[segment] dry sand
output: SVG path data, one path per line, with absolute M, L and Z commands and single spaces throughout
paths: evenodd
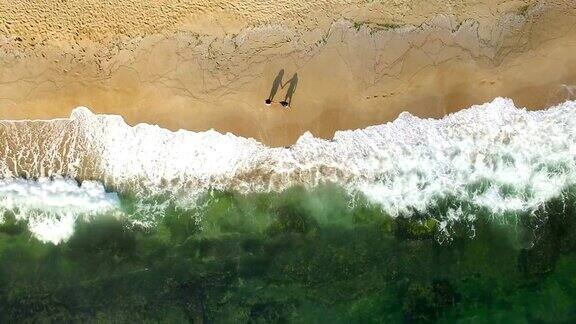
M 305 131 L 328 138 L 337 130 L 357 128 L 393 120 L 402 110 L 424 117 L 435 117 L 501 96 L 511 97 L 520 107 L 541 108 L 574 97 L 576 89 L 576 2 L 555 0 L 422 1 L 416 0 L 372 1 L 332 0 L 308 1 L 294 0 L 266 1 L 106 0 L 4 0 L 0 5 L 0 119 L 44 119 L 68 116 L 74 107 L 82 105 L 97 113 L 121 114 L 130 124 L 145 122 L 173 129 L 205 130 L 210 128 L 260 140 L 271 145 L 290 145 Z M 284 70 L 283 85 L 273 99 L 282 100 L 289 87 L 288 81 L 297 73 L 298 80 L 290 110 L 263 105 L 280 70 Z

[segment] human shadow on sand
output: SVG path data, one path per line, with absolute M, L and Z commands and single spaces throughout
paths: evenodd
M 292 97 L 296 90 L 298 82 L 298 75 L 296 72 L 291 79 L 285 84 L 282 87 L 283 89 L 286 84 L 290 84 L 289 85 L 284 101 L 285 102 L 290 106 L 292 102 Z
M 284 69 L 281 69 L 278 73 L 276 77 L 273 82 L 272 86 L 268 99 L 268 101 L 272 101 L 278 90 L 282 85 L 282 81 L 284 74 Z

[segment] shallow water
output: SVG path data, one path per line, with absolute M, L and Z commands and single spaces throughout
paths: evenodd
M 173 322 L 199 321 L 214 322 L 348 322 L 452 321 L 456 319 L 477 322 L 572 321 L 575 316 L 576 282 L 572 279 L 576 266 L 576 189 L 568 189 L 560 196 L 550 200 L 533 213 L 498 214 L 478 214 L 473 221 L 459 221 L 452 224 L 449 235 L 440 229 L 434 215 L 444 213 L 460 202 L 447 199 L 419 215 L 392 217 L 373 204 L 358 197 L 352 205 L 346 190 L 333 186 L 322 186 L 315 189 L 292 188 L 280 194 L 272 193 L 242 195 L 231 192 L 211 192 L 194 210 L 180 210 L 172 205 L 155 226 L 142 228 L 112 213 L 77 219 L 71 238 L 57 245 L 34 239 L 23 221 L 18 221 L 8 212 L 0 229 L 0 318 L 2 322 L 27 321 L 150 321 Z M 122 208 L 129 210 L 133 199 L 121 198 Z

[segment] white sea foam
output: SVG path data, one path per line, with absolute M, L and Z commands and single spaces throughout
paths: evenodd
M 65 169 L 60 162 L 58 170 L 65 170 L 64 176 L 77 176 L 83 174 L 122 191 L 129 191 L 141 199 L 161 193 L 170 195 L 178 204 L 189 204 L 198 195 L 212 189 L 252 192 L 279 191 L 295 185 L 311 187 L 328 182 L 341 184 L 352 193 L 362 193 L 392 216 L 425 210 L 441 198 L 449 196 L 495 213 L 533 210 L 568 186 L 576 183 L 576 102 L 570 101 L 546 110 L 532 112 L 517 108 L 510 99 L 497 98 L 490 103 L 471 107 L 440 119 L 421 119 L 404 112 L 393 122 L 358 130 L 337 132 L 332 140 L 323 140 L 306 133 L 290 148 L 270 148 L 254 140 L 216 132 L 169 131 L 156 126 L 141 124 L 131 128 L 120 116 L 95 115 L 86 108 L 76 108 L 64 128 L 76 130 L 68 133 L 78 137 L 73 144 L 65 144 L 67 154 L 75 157 L 58 158 L 62 161 L 75 161 Z M 458 208 L 443 216 L 446 221 L 459 217 L 471 217 Z M 1 166 L 10 169 L 15 158 L 5 154 Z M 27 164 L 41 177 L 46 170 L 27 160 Z M 59 145 L 63 141 L 52 140 L 45 145 Z M 1 174 L 15 174 L 11 169 Z M 28 145 L 21 140 L 18 145 Z M 87 164 L 93 171 L 87 172 Z
M 575 151 L 576 103 L 571 101 L 544 111 L 531 112 L 516 108 L 511 100 L 498 98 L 492 102 L 452 114 L 441 119 L 421 119 L 404 112 L 395 122 L 359 130 L 337 132 L 332 140 L 323 140 L 306 133 L 291 148 L 269 148 L 253 140 L 212 131 L 196 133 L 185 131 L 171 132 L 152 125 L 127 126 L 121 118 L 96 116 L 84 108 L 75 111 L 72 118 L 81 118 L 90 124 L 92 140 L 102 160 L 102 171 L 119 183 L 138 183 L 147 188 L 160 188 L 168 182 L 170 189 L 179 188 L 195 191 L 211 188 L 253 191 L 282 190 L 293 185 L 313 186 L 323 182 L 336 182 L 361 191 L 394 216 L 413 207 L 422 211 L 435 197 L 449 194 L 471 200 L 496 212 L 531 208 L 545 201 L 576 180 Z M 470 191 L 469 187 L 486 180 L 491 188 L 479 194 Z M 516 193 L 505 194 L 501 192 L 510 186 Z
M 80 186 L 73 179 L 49 179 L 43 178 L 38 180 L 10 179 L 0 180 L 0 213 L 4 214 L 8 212 L 13 214 L 17 220 L 22 220 L 28 222 L 28 227 L 32 234 L 40 240 L 46 242 L 58 243 L 70 237 L 73 233 L 75 220 L 80 216 L 93 215 L 116 210 L 119 205 L 118 194 L 106 192 L 102 184 L 92 181 L 84 181 Z

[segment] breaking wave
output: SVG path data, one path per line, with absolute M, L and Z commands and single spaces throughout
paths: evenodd
M 352 199 L 359 194 L 391 216 L 408 215 L 424 211 L 448 196 L 462 203 L 442 214 L 443 221 L 475 216 L 469 210 L 486 210 L 493 214 L 533 211 L 576 182 L 575 152 L 576 102 L 570 101 L 542 111 L 529 111 L 515 107 L 511 99 L 497 98 L 491 102 L 448 115 L 441 119 L 422 119 L 403 112 L 394 122 L 363 129 L 337 132 L 332 140 L 323 140 L 305 132 L 290 148 L 270 148 L 254 140 L 214 131 L 196 132 L 182 130 L 174 132 L 153 125 L 141 124 L 131 127 L 120 116 L 96 115 L 86 108 L 76 108 L 68 119 L 40 121 L 0 121 L 0 175 L 4 180 L 0 185 L 0 197 L 5 210 L 17 205 L 20 210 L 47 209 L 52 211 L 75 210 L 74 214 L 89 213 L 116 208 L 119 204 L 114 194 L 106 193 L 104 188 L 134 197 L 138 206 L 149 214 L 162 213 L 167 201 L 183 208 L 192 207 L 199 197 L 212 190 L 233 191 L 242 193 L 279 192 L 294 186 L 309 188 L 328 183 L 344 187 Z M 55 196 L 64 194 L 64 204 L 56 207 L 45 202 L 61 200 Z M 25 193 L 8 189 L 15 187 L 27 188 Z M 150 197 L 163 197 L 162 203 Z M 39 225 L 37 233 L 41 233 L 44 225 Z M 54 242 L 58 238 L 45 238 Z
M 72 235 L 77 217 L 84 215 L 92 215 L 116 210 L 119 206 L 118 196 L 114 193 L 107 193 L 102 184 L 92 181 L 84 181 L 80 186 L 72 179 L 50 179 L 42 178 L 36 181 L 21 179 L 10 179 L 0 180 L 0 223 L 4 222 L 4 218 L 9 214 L 19 221 L 27 221 L 29 230 L 40 240 L 46 242 L 58 243 Z

